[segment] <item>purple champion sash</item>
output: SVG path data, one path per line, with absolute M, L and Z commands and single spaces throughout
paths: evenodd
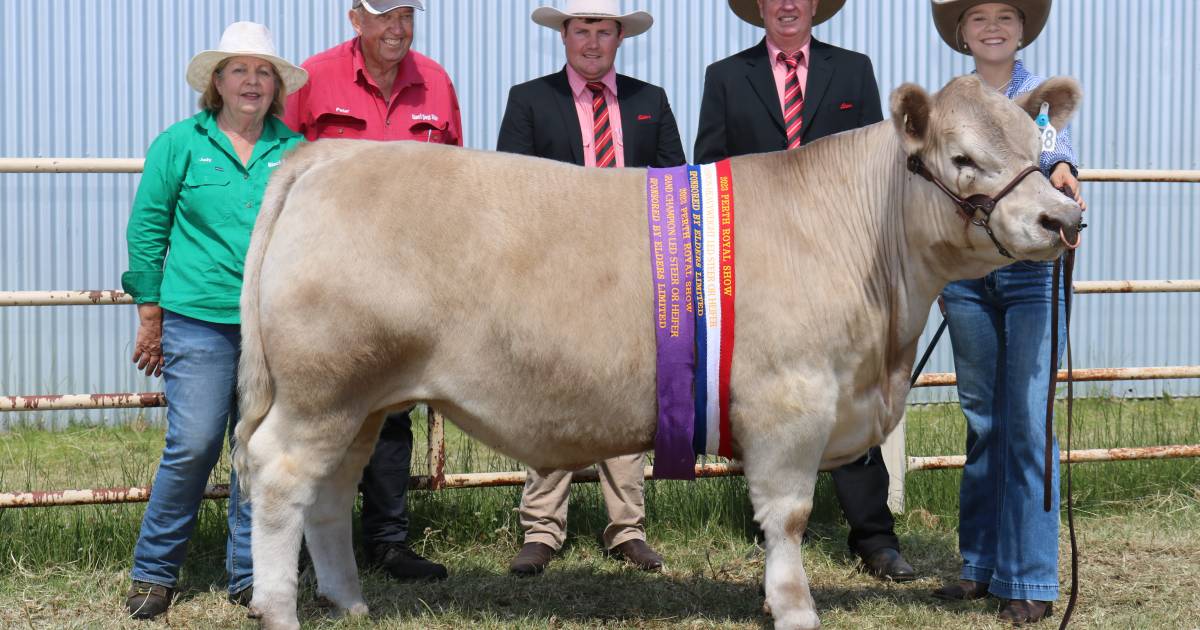
M 647 177 L 648 220 L 655 312 L 658 419 L 655 440 L 654 478 L 659 479 L 695 479 L 693 442 L 696 413 L 696 399 L 693 392 L 695 361 L 695 276 L 692 227 L 692 187 L 687 166 L 665 169 L 649 169 Z

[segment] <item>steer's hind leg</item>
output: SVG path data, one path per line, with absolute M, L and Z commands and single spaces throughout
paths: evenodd
M 316 499 L 319 482 L 328 477 L 341 465 L 352 438 L 358 434 L 361 416 L 338 414 L 309 415 L 283 411 L 279 400 L 245 445 L 251 470 L 252 532 L 252 552 L 255 576 L 252 610 L 260 614 L 263 628 L 272 629 L 299 629 L 296 606 L 298 556 L 305 513 Z
M 316 499 L 306 515 L 304 531 L 317 579 L 319 595 L 330 602 L 341 612 L 354 616 L 365 616 L 369 611 L 363 598 L 352 546 L 351 513 L 364 467 L 372 454 L 385 414 L 377 413 L 368 417 L 349 448 L 340 466 L 327 478 L 319 482 Z
M 812 629 L 819 628 L 820 624 L 801 557 L 801 541 L 811 513 L 813 493 L 825 440 L 816 440 L 819 444 L 791 444 L 788 440 L 776 435 L 751 438 L 750 443 L 743 447 L 744 465 L 756 518 L 766 535 L 766 556 L 765 579 L 766 607 L 773 614 L 776 630 Z

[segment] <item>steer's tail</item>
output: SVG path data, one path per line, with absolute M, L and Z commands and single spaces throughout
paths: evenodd
M 260 319 L 260 293 L 263 260 L 272 237 L 273 230 L 287 200 L 293 185 L 316 161 L 316 153 L 311 145 L 305 145 L 289 153 L 284 162 L 272 176 L 264 196 L 246 257 L 240 307 L 242 346 L 238 376 L 240 419 L 236 429 L 232 460 L 238 475 L 243 498 L 249 500 L 250 469 L 245 446 L 270 410 L 274 400 L 273 382 L 263 347 Z

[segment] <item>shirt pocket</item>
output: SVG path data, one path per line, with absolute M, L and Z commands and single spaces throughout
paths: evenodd
M 413 140 L 421 142 L 440 144 L 446 144 L 452 142 L 448 132 L 449 122 L 443 122 L 439 123 L 428 121 L 420 121 L 412 124 L 408 130 Z
M 190 222 L 198 226 L 207 225 L 216 225 L 228 221 L 234 214 L 233 204 L 236 200 L 232 198 L 231 178 L 228 173 L 211 169 L 193 169 L 186 174 L 182 184 L 180 198 L 182 209 Z
M 315 121 L 316 138 L 351 139 L 358 139 L 365 136 L 367 125 L 367 120 L 343 114 L 331 113 L 321 113 Z
M 861 114 L 862 103 L 857 99 L 847 98 L 835 98 L 825 106 L 825 111 L 831 115 L 839 117 L 839 119 L 849 119 L 858 120 Z

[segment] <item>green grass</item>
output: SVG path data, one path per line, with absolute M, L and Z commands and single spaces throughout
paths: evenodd
M 663 575 L 640 574 L 602 556 L 597 539 L 607 520 L 596 484 L 573 487 L 567 547 L 544 577 L 520 581 L 505 574 L 506 563 L 521 543 L 515 510 L 519 487 L 413 493 L 412 529 L 418 551 L 449 565 L 453 578 L 441 584 L 396 584 L 376 574 L 364 574 L 364 588 L 373 612 L 370 622 L 329 622 L 312 600 L 311 584 L 302 589 L 302 618 L 314 627 L 453 628 L 472 626 L 487 628 L 759 628 L 770 621 L 762 612 L 759 588 L 764 560 L 742 478 L 649 482 L 646 488 L 650 541 L 668 560 Z M 1076 625 L 1091 628 L 1200 628 L 1200 460 L 1172 460 L 1075 465 L 1084 587 Z M 143 504 L 0 510 L 0 627 L 146 628 L 124 619 L 120 610 Z M 908 511 L 897 520 L 902 545 L 923 578 L 906 585 L 881 584 L 857 572 L 844 544 L 846 532 L 826 477 L 819 484 L 806 561 L 822 620 L 828 628 L 994 628 L 995 602 L 948 604 L 930 599 L 927 592 L 955 574 L 958 471 L 924 471 L 907 476 Z M 6 491 L 148 484 L 161 451 L 162 431 L 136 422 L 125 428 L 72 427 L 56 434 L 25 427 L 0 434 L 0 488 Z M 1089 399 L 1076 404 L 1076 448 L 1200 443 L 1200 400 L 1163 398 L 1149 401 Z M 224 502 L 205 502 L 181 580 L 182 592 L 168 623 L 180 627 L 230 627 L 245 623 L 244 610 L 223 602 Z M 961 454 L 965 427 L 956 405 L 932 405 L 908 410 L 909 455 Z M 520 466 L 448 429 L 448 471 L 519 470 Z M 214 474 L 214 483 L 225 480 L 229 465 L 224 459 Z M 414 472 L 424 472 L 424 450 L 418 446 Z

